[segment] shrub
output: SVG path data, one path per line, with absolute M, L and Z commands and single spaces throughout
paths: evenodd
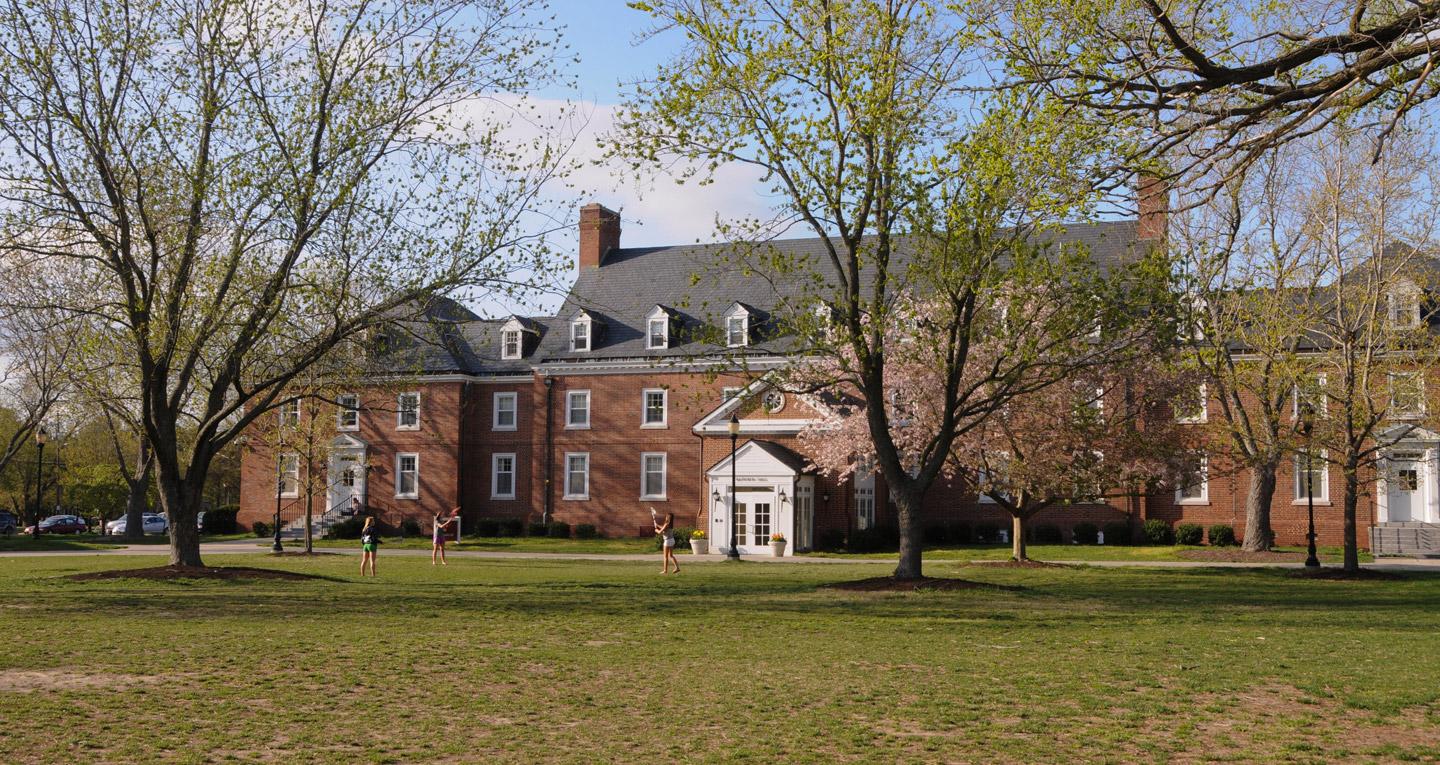
M 1203 540 L 1203 529 L 1199 524 L 1185 523 L 1175 527 L 1175 540 L 1178 545 L 1185 545 L 1196 546 L 1201 544 Z
M 227 505 L 207 512 L 204 521 L 204 534 L 234 534 L 238 531 L 237 516 L 239 507 L 235 505 Z
M 1171 545 L 1175 544 L 1176 533 L 1169 523 L 1163 520 L 1154 518 L 1146 520 L 1143 530 L 1147 543 L 1155 545 Z
M 937 524 L 925 527 L 923 533 L 924 544 L 931 546 L 937 546 L 949 543 L 949 530 L 946 526 Z
M 957 522 L 948 525 L 948 535 L 949 539 L 952 544 L 969 544 L 973 542 L 974 536 L 970 524 L 963 522 Z
M 1072 528 L 1072 538 L 1075 543 L 1091 545 L 1098 543 L 1099 529 L 1094 523 L 1083 522 L 1074 525 Z
M 498 536 L 507 537 L 520 537 L 525 528 L 525 524 L 521 519 L 515 518 L 508 518 L 499 521 Z M 543 537 L 544 532 L 540 533 Z
M 491 518 L 481 518 L 476 521 L 474 525 L 474 533 L 481 537 L 495 537 L 499 535 L 499 524 L 498 520 Z
M 1029 528 L 1029 542 L 1036 544 L 1059 544 L 1063 542 L 1063 536 L 1060 528 L 1053 524 L 1039 524 Z
M 401 522 L 400 527 L 401 536 L 422 536 L 422 531 L 419 522 L 412 518 L 406 518 Z
M 1236 544 L 1236 540 L 1233 528 L 1229 525 L 1225 524 L 1214 524 L 1209 527 L 1208 532 L 1209 545 L 1220 547 L 1233 546 Z
M 556 521 L 548 525 L 547 534 L 550 538 L 561 538 L 566 539 L 570 538 L 571 532 L 571 528 L 568 523 Z
M 850 537 L 849 550 L 853 552 L 879 552 L 898 548 L 898 527 L 891 525 L 880 525 L 869 529 L 854 531 Z
M 593 524 L 580 524 L 575 527 L 575 536 L 579 539 L 594 539 L 599 538 L 598 528 Z
M 837 551 L 843 549 L 845 545 L 845 530 L 836 528 L 828 528 L 820 531 L 816 538 L 816 546 L 819 551 Z M 718 545 L 728 546 L 729 542 L 728 538 L 716 541 L 718 553 Z
M 1103 529 L 1105 542 L 1109 545 L 1130 545 L 1133 540 L 1133 529 L 1128 521 L 1112 521 L 1104 524 Z
M 328 530 L 327 537 L 337 539 L 358 539 L 360 538 L 364 523 L 363 518 L 359 517 L 351 517 L 332 525 Z
M 973 540 L 977 543 L 984 544 L 997 543 L 999 540 L 999 525 L 989 522 L 975 523 Z
M 544 523 L 531 521 L 526 527 L 526 535 L 533 537 L 545 537 L 549 535 L 550 531 L 550 526 Z
M 261 521 L 255 521 L 251 528 L 253 533 L 258 537 L 267 537 L 272 535 L 273 531 L 268 523 Z

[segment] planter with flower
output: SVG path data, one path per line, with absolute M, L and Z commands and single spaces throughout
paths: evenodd
M 690 544 L 693 554 L 698 555 L 703 555 L 708 553 L 708 539 L 704 531 L 698 529 L 690 534 Z
M 783 557 L 786 546 L 786 540 L 782 533 L 773 533 L 770 538 L 770 545 L 772 552 L 772 557 Z

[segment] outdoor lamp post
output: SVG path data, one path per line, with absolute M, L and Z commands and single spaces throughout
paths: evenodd
M 1307 557 L 1304 564 L 1306 568 L 1317 568 L 1321 565 L 1317 557 L 1313 494 L 1313 455 L 1312 438 L 1314 423 L 1314 409 L 1307 403 L 1300 407 L 1300 431 L 1305 440 L 1305 475 L 1308 523 L 1307 540 L 1308 540 Z
M 280 529 L 281 517 L 281 507 L 284 484 L 283 466 L 284 462 L 283 456 L 278 456 L 277 461 L 277 470 L 276 497 L 273 530 L 273 537 L 272 552 L 278 553 L 283 552 Z
M 48 439 L 48 433 L 42 424 L 35 433 L 35 440 L 37 447 L 36 478 L 36 489 L 32 533 L 32 538 L 38 540 L 41 515 L 41 508 L 43 501 L 43 451 Z
M 732 413 L 728 426 L 731 442 L 731 456 L 732 476 L 730 514 L 730 546 L 727 558 L 732 561 L 740 561 L 740 556 L 737 545 L 737 511 L 738 503 L 736 458 L 738 438 L 740 427 L 738 414 Z

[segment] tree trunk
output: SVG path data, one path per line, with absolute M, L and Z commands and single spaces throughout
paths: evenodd
M 1022 513 L 1012 513 L 1012 559 L 1016 561 L 1024 561 L 1028 560 L 1027 550 L 1025 538 L 1025 519 Z
M 313 553 L 312 527 L 313 523 L 313 502 L 314 494 L 313 487 L 307 486 L 306 492 L 305 515 L 305 519 L 303 535 L 303 549 L 306 554 Z
M 148 471 L 143 477 L 137 480 L 127 480 L 128 488 L 125 513 L 126 523 L 125 537 L 131 539 L 140 539 L 143 535 L 143 516 L 146 508 L 150 484 Z
M 1353 573 L 1359 571 L 1357 530 L 1356 524 L 1359 487 L 1358 470 L 1353 466 L 1347 465 L 1344 472 L 1343 524 L 1344 534 L 1343 570 Z
M 158 460 L 157 477 L 161 506 L 169 520 L 170 554 L 170 565 L 199 567 L 204 565 L 200 555 L 197 517 L 201 502 L 199 489 L 179 475 L 174 462 L 167 464 L 162 460 Z M 195 461 L 192 459 L 191 469 L 195 470 Z M 203 468 L 198 474 L 206 475 Z M 201 466 L 208 469 L 208 463 Z
M 1254 465 L 1249 469 L 1249 483 L 1245 500 L 1246 520 L 1242 549 L 1251 552 L 1263 552 L 1271 550 L 1274 544 L 1274 534 L 1271 522 L 1271 505 L 1276 484 L 1277 464 L 1273 461 L 1262 464 Z
M 892 487 L 897 511 L 897 521 L 899 533 L 899 548 L 898 563 L 893 575 L 897 579 L 923 579 L 922 562 L 921 495 L 912 489 L 902 490 L 897 487 Z

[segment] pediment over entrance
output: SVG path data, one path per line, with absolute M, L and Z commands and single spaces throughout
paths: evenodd
M 1377 432 L 1376 440 L 1383 444 L 1392 444 L 1404 442 L 1431 442 L 1440 441 L 1440 433 L 1417 425 L 1392 425 Z
M 364 450 L 368 449 L 368 444 L 364 441 L 351 435 L 342 433 L 337 435 L 331 442 L 330 446 L 332 451 L 351 450 Z
M 811 424 L 833 417 L 834 413 L 817 396 L 810 394 L 787 394 L 764 380 L 756 380 L 732 395 L 700 419 L 692 430 L 699 435 L 723 435 L 728 433 L 729 418 L 733 415 L 738 415 L 741 434 L 793 435 Z M 779 407 L 778 417 L 775 411 L 766 411 L 771 404 L 767 399 L 775 395 L 773 403 Z
M 735 455 L 736 465 L 735 470 L 737 474 L 747 476 L 793 477 L 813 470 L 809 461 L 794 451 L 773 442 L 752 440 L 739 447 Z M 709 477 L 728 479 L 731 473 L 731 456 L 727 455 L 707 471 Z

